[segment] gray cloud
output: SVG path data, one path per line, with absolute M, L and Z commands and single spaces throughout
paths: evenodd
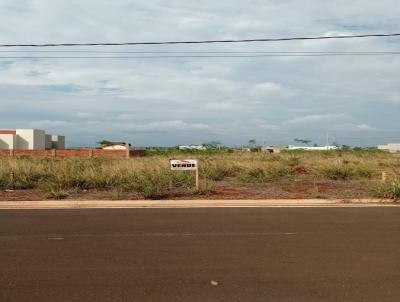
M 215 139 L 234 145 L 246 143 L 250 138 L 265 139 L 270 143 L 283 144 L 293 143 L 293 137 L 307 137 L 321 142 L 327 130 L 340 143 L 364 145 L 390 142 L 398 132 L 400 56 L 355 57 L 205 58 L 139 59 L 0 59 L 0 128 L 41 127 L 49 131 L 68 134 L 69 145 L 92 145 L 101 138 L 130 140 L 139 145 L 173 145 L 181 143 L 199 143 Z M 95 42 L 154 41 L 298 36 L 400 31 L 397 20 L 400 8 L 396 0 L 364 1 L 271 0 L 228 1 L 160 0 L 144 1 L 121 0 L 110 1 L 46 0 L 24 1 L 3 0 L 0 4 L 2 14 L 0 32 L 2 43 Z M 199 45 L 147 47 L 102 47 L 95 50 L 122 51 L 397 51 L 400 44 L 400 38 L 376 39 L 372 38 L 363 40 L 321 41 L 226 45 Z M 0 56 L 17 56 L 25 53 L 1 53 Z M 70 48 L 57 48 L 64 52 Z

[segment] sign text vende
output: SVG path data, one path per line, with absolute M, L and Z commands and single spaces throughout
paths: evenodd
M 197 160 L 170 160 L 170 164 L 171 170 L 192 171 L 198 170 L 197 169 Z

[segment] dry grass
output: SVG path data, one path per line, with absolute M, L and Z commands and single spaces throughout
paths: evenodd
M 191 158 L 198 158 L 200 166 L 200 176 L 203 180 L 200 192 L 193 191 L 193 179 L 190 173 L 173 172 L 169 170 L 168 155 L 128 159 L 71 158 L 67 159 L 0 158 L 0 189 L 35 189 L 47 192 L 51 198 L 59 199 L 68 197 L 70 190 L 114 190 L 123 195 L 123 192 L 137 191 L 145 198 L 163 198 L 176 196 L 177 192 L 185 196 L 213 191 L 212 182 L 222 181 L 226 177 L 235 178 L 238 182 L 247 183 L 260 183 L 273 181 L 282 178 L 295 179 L 299 177 L 308 178 L 313 181 L 317 179 L 328 179 L 334 181 L 345 181 L 351 179 L 370 179 L 376 183 L 383 171 L 394 177 L 398 176 L 400 169 L 400 158 L 387 153 L 376 151 L 347 151 L 305 152 L 284 152 L 278 155 L 272 155 L 257 153 L 235 153 L 190 155 Z M 187 157 L 184 155 L 179 158 Z

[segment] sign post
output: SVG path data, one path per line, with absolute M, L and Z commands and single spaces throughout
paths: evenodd
M 199 188 L 199 179 L 198 164 L 197 160 L 170 160 L 170 167 L 172 171 L 194 171 L 195 173 L 195 184 L 197 191 Z

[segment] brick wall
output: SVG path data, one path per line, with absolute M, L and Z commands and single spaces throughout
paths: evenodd
M 20 156 L 43 157 L 95 157 L 118 158 L 126 158 L 126 150 L 112 150 L 90 149 L 67 149 L 65 150 L 0 150 L 0 157 L 8 157 L 13 156 L 17 157 Z M 144 156 L 144 150 L 130 150 L 130 157 L 135 157 Z
M 145 149 L 139 149 L 135 150 L 130 150 L 130 157 L 140 157 L 145 156 Z

